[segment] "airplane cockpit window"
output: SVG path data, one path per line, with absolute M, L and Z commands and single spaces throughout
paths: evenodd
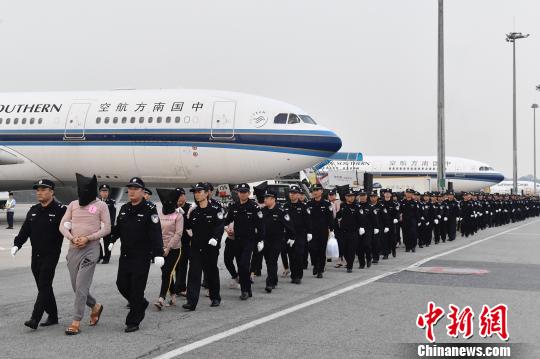
M 287 122 L 287 120 L 288 114 L 282 113 L 275 116 L 274 121 L 275 124 L 286 124 Z
M 297 115 L 293 114 L 289 114 L 288 121 L 287 119 L 287 124 L 293 124 L 300 123 L 301 121 L 298 117 Z
M 481 166 L 479 169 L 479 171 L 487 171 L 492 170 L 492 168 L 485 166 Z
M 301 118 L 303 122 L 310 124 L 316 125 L 316 123 L 310 116 L 306 115 L 300 115 L 300 119 Z

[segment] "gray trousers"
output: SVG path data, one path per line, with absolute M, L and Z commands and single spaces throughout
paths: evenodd
M 93 243 L 81 249 L 70 247 L 66 258 L 72 286 L 75 296 L 73 321 L 81 321 L 84 315 L 85 305 L 91 308 L 96 304 L 96 300 L 89 292 L 100 251 L 98 246 L 93 245 Z

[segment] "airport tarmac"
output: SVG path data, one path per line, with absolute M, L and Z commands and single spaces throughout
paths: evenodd
M 416 316 L 425 312 L 429 300 L 446 309 L 449 304 L 472 307 L 478 317 L 483 305 L 507 304 L 509 344 L 520 344 L 521 357 L 540 357 L 536 308 L 540 286 L 540 257 L 537 252 L 540 239 L 540 219 L 535 219 L 483 231 L 467 239 L 459 237 L 456 241 L 418 249 L 416 253 L 405 253 L 403 247 L 398 249 L 398 256 L 363 270 L 356 269 L 349 275 L 344 270 L 327 267 L 324 279 L 316 279 L 306 270 L 302 286 L 281 278 L 278 288 L 268 295 L 264 290 L 265 269 L 262 276 L 255 279 L 254 297 L 246 302 L 239 301 L 239 290 L 228 289 L 229 276 L 220 258 L 222 306 L 212 309 L 203 293 L 196 312 L 184 312 L 180 306 L 164 308 L 160 313 L 150 306 L 139 332 L 127 334 L 123 332 L 126 302 L 117 291 L 115 283 L 119 246 L 115 247 L 111 264 L 97 266 L 91 293 L 104 305 L 103 315 L 97 327 L 87 326 L 87 313 L 79 336 L 69 337 L 62 333 L 69 322 L 73 299 L 63 252 L 57 270 L 54 285 L 60 316 L 60 325 L 33 332 L 22 324 L 30 315 L 37 291 L 29 268 L 30 254 L 29 243 L 14 259 L 8 253 L 26 210 L 21 204 L 18 208 L 16 230 L 6 230 L 3 212 L 0 227 L 0 358 L 171 358 L 175 357 L 198 358 L 404 358 L 403 343 L 426 343 L 425 331 L 416 327 Z M 475 321 L 474 336 L 468 340 L 446 336 L 446 320 L 441 320 L 435 328 L 437 343 L 503 343 L 498 337 L 480 338 Z M 158 292 L 160 270 L 152 266 L 145 296 L 153 302 Z M 418 267 L 442 267 L 454 269 L 474 269 L 473 274 L 422 273 Z

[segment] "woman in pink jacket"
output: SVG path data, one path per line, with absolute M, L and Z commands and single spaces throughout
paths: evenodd
M 181 237 L 183 230 L 184 223 L 183 212 L 181 208 L 176 209 L 176 205 L 179 197 L 179 192 L 175 190 L 163 189 L 156 189 L 162 204 L 162 212 L 160 215 L 160 220 L 162 231 L 165 263 L 162 268 L 162 281 L 158 300 L 154 304 L 160 311 L 165 305 L 165 301 L 167 292 L 171 292 L 171 305 L 176 305 L 176 296 L 171 288 L 172 277 L 175 272 L 180 256 Z

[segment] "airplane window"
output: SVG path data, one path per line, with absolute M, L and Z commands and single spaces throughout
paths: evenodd
M 301 118 L 303 122 L 310 124 L 316 125 L 316 123 L 310 116 L 306 115 L 300 115 L 300 119 Z
M 184 123 L 189 123 L 190 121 L 190 116 L 185 116 L 184 119 Z
M 289 114 L 288 121 L 287 119 L 287 124 L 294 124 L 299 123 L 301 122 L 297 115 L 293 114 Z
M 490 169 L 488 167 L 484 166 L 483 166 L 479 168 L 479 171 L 487 171 Z
M 30 124 L 33 125 L 35 121 L 35 119 L 33 118 L 30 119 Z
M 26 124 L 26 118 L 23 118 L 21 122 L 23 125 Z
M 157 117 L 156 120 L 157 123 L 161 123 L 162 121 L 162 117 Z
M 116 124 L 118 123 L 118 117 L 114 117 L 113 119 L 113 123 Z
M 15 118 L 13 122 L 13 124 L 16 124 L 14 125 L 18 124 L 18 118 Z
M 104 120 L 104 123 L 107 124 L 110 122 L 110 118 L 108 117 L 107 116 Z
M 131 117 L 130 122 L 130 123 L 134 124 L 132 123 L 135 123 L 136 119 L 135 117 Z
M 123 124 L 125 124 L 127 121 L 127 117 L 122 117 L 121 122 Z
M 8 124 L 10 124 L 11 119 L 9 118 L 7 118 L 5 123 Z
M 38 120 L 38 124 L 42 124 L 43 121 L 42 118 L 39 118 Z
M 175 116 L 175 122 L 178 123 L 179 123 L 181 119 L 178 115 L 176 118 Z
M 3 119 L 1 117 L 0 120 L 0 124 L 2 124 Z
M 169 117 L 166 117 L 166 123 L 170 123 L 171 121 L 171 117 L 167 116 Z
M 153 117 L 149 117 L 148 119 L 148 123 L 152 123 L 153 121 Z
M 287 120 L 288 114 L 282 113 L 275 116 L 274 121 L 274 123 L 279 124 L 286 124 L 287 122 Z
M 143 123 L 144 122 L 144 118 L 142 117 L 139 118 L 139 123 Z

